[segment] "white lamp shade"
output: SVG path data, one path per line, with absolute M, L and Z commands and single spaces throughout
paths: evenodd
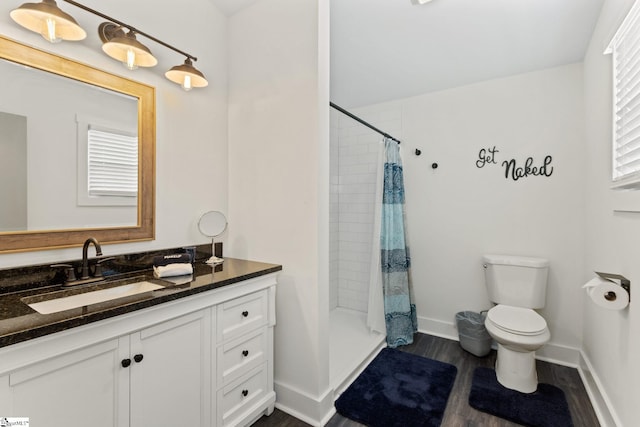
M 187 91 L 192 87 L 204 87 L 208 86 L 208 82 L 202 73 L 193 66 L 189 57 L 184 64 L 172 67 L 172 68 L 164 74 L 166 78 L 174 82 L 183 86 Z M 188 84 L 185 84 L 185 79 L 187 79 Z
M 46 33 L 47 23 L 48 18 L 55 22 L 55 37 L 59 39 L 74 41 L 86 39 L 86 33 L 72 17 L 58 8 L 55 0 L 44 0 L 40 3 L 25 3 L 18 8 L 11 11 L 10 15 L 13 20 L 20 25 L 32 31 L 42 34 L 45 38 L 49 39 Z
M 131 50 L 135 55 L 135 65 L 145 67 L 151 67 L 156 65 L 158 61 L 152 54 L 150 50 L 136 39 L 134 35 L 130 32 L 126 34 L 127 35 L 115 37 L 102 45 L 103 51 L 112 58 L 124 63 L 128 63 L 128 55 Z

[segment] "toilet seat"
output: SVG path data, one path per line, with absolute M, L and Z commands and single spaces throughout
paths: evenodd
M 532 309 L 502 305 L 497 305 L 488 311 L 487 318 L 495 327 L 506 332 L 518 335 L 533 336 L 542 334 L 546 331 L 547 327 L 545 319 Z

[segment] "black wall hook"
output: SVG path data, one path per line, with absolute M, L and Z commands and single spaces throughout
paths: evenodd
M 422 153 L 422 151 L 421 150 L 416 148 L 415 150 L 415 154 L 416 156 L 420 156 Z M 435 163 L 435 162 L 431 164 L 432 169 L 437 169 L 438 167 L 438 163 Z

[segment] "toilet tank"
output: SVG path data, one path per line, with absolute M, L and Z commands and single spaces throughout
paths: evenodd
M 485 281 L 489 298 L 493 303 L 533 309 L 544 308 L 546 301 L 546 291 L 549 261 L 547 259 L 506 255 L 484 255 L 483 262 Z

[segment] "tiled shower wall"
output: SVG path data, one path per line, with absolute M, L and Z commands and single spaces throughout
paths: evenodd
M 375 185 L 378 159 L 378 148 L 382 140 L 382 136 L 332 108 L 331 112 L 330 155 L 330 298 L 331 309 L 340 307 L 365 312 L 367 311 L 374 214 Z M 386 105 L 384 109 L 372 107 L 350 111 L 354 114 L 378 128 L 397 138 L 401 139 L 401 108 Z

